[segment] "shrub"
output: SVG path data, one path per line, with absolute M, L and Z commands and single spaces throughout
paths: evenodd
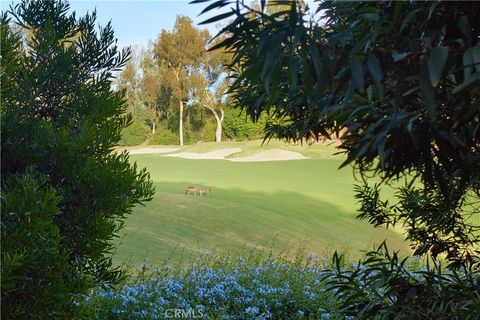
M 162 128 L 158 128 L 154 135 L 153 135 L 149 141 L 149 144 L 154 145 L 177 145 L 179 144 L 179 140 L 178 136 L 168 129 Z
M 97 285 L 109 286 L 124 279 L 124 269 L 113 265 L 111 257 L 114 238 L 134 205 L 148 201 L 153 195 L 153 188 L 147 172 L 130 164 L 127 153 L 117 154 L 110 151 L 119 142 L 122 131 L 132 120 L 124 115 L 124 93 L 111 91 L 112 72 L 123 66 L 130 56 L 128 51 L 118 53 L 110 24 L 95 32 L 95 14 L 90 14 L 78 19 L 73 15 L 68 15 L 69 3 L 58 1 L 22 1 L 11 12 L 17 23 L 28 31 L 29 39 L 22 48 L 20 37 L 11 32 L 7 16 L 3 14 L 0 22 L 2 63 L 0 104 L 2 120 L 1 125 L 2 222 L 1 226 L 2 246 L 2 315 L 9 318 L 31 319 L 40 318 L 72 318 L 73 297 Z
M 336 268 L 326 271 L 324 279 L 327 279 L 327 287 L 335 290 L 340 302 L 340 308 L 345 314 L 354 316 L 358 319 L 371 319 L 377 317 L 381 319 L 434 319 L 443 320 L 478 319 L 480 315 L 480 271 L 471 268 L 447 272 L 441 268 L 441 263 L 434 260 L 432 265 L 428 264 L 417 270 L 412 270 L 408 264 L 409 259 L 405 258 L 401 259 L 397 253 L 390 253 L 384 243 L 375 251 L 369 252 L 366 259 L 357 264 L 350 270 L 344 270 L 340 257 L 335 255 Z
M 207 119 L 205 122 L 203 129 L 201 133 L 201 140 L 205 142 L 210 142 L 215 141 L 216 124 L 214 120 L 211 119 Z
M 307 261 L 289 262 L 285 260 L 259 257 L 255 256 L 234 258 L 226 256 L 212 256 L 204 255 L 187 269 L 177 269 L 167 264 L 160 269 L 149 271 L 147 265 L 134 281 L 114 291 L 94 290 L 82 304 L 100 319 L 163 319 L 176 309 L 209 319 L 345 319 L 336 311 L 337 307 L 330 293 L 325 292 L 323 287 L 321 265 L 314 257 Z
M 51 318 L 55 316 L 62 316 L 71 288 L 65 281 L 63 273 L 66 269 L 74 273 L 74 269 L 69 267 L 65 258 L 62 254 L 59 244 L 61 240 L 59 227 L 53 222 L 55 218 L 60 212 L 59 205 L 62 198 L 53 187 L 43 187 L 47 181 L 46 176 L 40 174 L 29 168 L 25 172 L 11 175 L 3 182 L 1 197 L 1 213 L 2 227 L 1 231 L 2 253 L 2 276 L 1 280 L 2 294 L 2 316 L 6 318 L 22 318 L 34 313 L 37 318 Z
M 125 128 L 122 132 L 121 138 L 118 144 L 122 146 L 134 146 L 138 145 L 142 143 L 147 139 L 150 129 L 146 124 L 133 121 L 131 125 Z
M 240 114 L 239 110 L 231 108 L 226 108 L 224 121 L 223 128 L 223 134 L 225 138 L 233 140 L 259 139 L 264 137 L 264 129 L 266 122 L 265 117 L 261 117 L 258 122 L 254 123 L 247 117 L 243 114 Z

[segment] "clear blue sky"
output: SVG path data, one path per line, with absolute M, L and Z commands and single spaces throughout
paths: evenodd
M 158 0 L 154 1 L 112 0 L 93 1 L 81 0 L 70 0 L 71 9 L 76 11 L 78 16 L 97 8 L 97 22 L 104 26 L 110 19 L 111 21 L 120 47 L 131 45 L 147 46 L 149 40 L 155 40 L 162 29 L 172 30 L 177 15 L 185 15 L 191 17 L 195 24 L 207 18 L 205 16 L 197 17 L 198 15 L 206 5 L 202 4 L 190 5 L 188 0 Z M 2 10 L 7 10 L 12 1 L 2 0 L 0 2 Z M 215 33 L 216 27 L 213 25 L 197 26 L 203 28 L 208 28 L 212 34 Z
M 145 1 L 125 0 L 70 0 L 71 9 L 76 11 L 78 16 L 97 8 L 97 22 L 104 25 L 111 20 L 120 47 L 134 45 L 146 47 L 149 40 L 155 40 L 162 29 L 172 30 L 177 15 L 184 15 L 190 17 L 199 28 L 208 28 L 213 36 L 217 29 L 215 25 L 211 24 L 204 26 L 198 26 L 198 23 L 208 18 L 207 14 L 198 17 L 199 13 L 209 4 L 197 4 L 193 5 L 189 4 L 189 0 L 149 0 Z M 11 3 L 18 3 L 18 1 L 6 0 L 0 0 L 1 9 L 6 11 Z M 307 0 L 311 7 L 317 7 L 313 4 L 313 0 Z

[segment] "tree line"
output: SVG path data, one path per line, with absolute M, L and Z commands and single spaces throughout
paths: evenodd
M 218 38 L 211 44 L 212 37 L 207 29 L 199 29 L 194 26 L 192 20 L 185 16 L 178 16 L 172 30 L 162 30 L 155 42 L 150 42 L 147 48 L 136 50 L 117 80 L 116 84 L 119 90 L 125 90 L 128 110 L 133 116 L 133 125 L 124 132 L 124 144 L 139 144 L 149 137 L 152 144 L 178 144 L 182 145 L 186 142 L 211 141 L 221 142 L 223 136 L 232 139 L 259 138 L 262 136 L 264 123 L 254 124 L 244 116 L 242 121 L 238 121 L 239 112 L 227 107 L 230 103 L 228 94 L 229 80 L 229 71 L 225 68 L 232 56 L 225 50 L 208 51 L 208 47 L 222 40 Z M 222 129 L 226 126 L 226 132 Z

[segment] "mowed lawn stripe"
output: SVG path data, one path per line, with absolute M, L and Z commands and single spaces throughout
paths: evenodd
M 347 246 L 354 255 L 387 238 L 394 248 L 406 250 L 406 246 L 399 234 L 381 229 L 375 229 L 365 222 L 355 219 L 355 202 L 353 198 L 353 178 L 351 168 L 337 170 L 342 160 L 326 159 L 317 159 L 286 161 L 237 163 L 223 160 L 194 160 L 162 157 L 158 155 L 137 155 L 130 157 L 141 167 L 147 167 L 155 183 L 157 192 L 155 199 L 144 207 L 137 207 L 127 221 L 116 256 L 118 262 L 128 260 L 137 263 L 144 261 L 155 264 L 160 263 L 170 256 L 175 248 L 188 260 L 205 251 L 224 250 L 233 253 L 252 248 L 268 249 L 274 240 L 275 250 L 281 251 L 298 247 L 303 242 L 306 251 L 318 253 Z M 185 195 L 185 186 L 195 183 L 213 189 L 210 196 Z

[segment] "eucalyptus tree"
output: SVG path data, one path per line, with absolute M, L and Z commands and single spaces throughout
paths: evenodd
M 345 308 L 365 318 L 382 313 L 387 318 L 393 317 L 419 315 L 422 311 L 414 306 L 416 298 L 433 303 L 433 311 L 447 318 L 475 318 L 480 314 L 474 306 L 480 305 L 478 287 L 479 250 L 480 176 L 480 4 L 476 2 L 406 2 L 400 1 L 360 2 L 320 1 L 315 14 L 304 12 L 302 1 L 261 1 L 257 9 L 241 0 L 197 1 L 193 3 L 211 2 L 204 11 L 229 8 L 204 22 L 209 23 L 232 18 L 220 32 L 226 39 L 210 49 L 222 48 L 234 54 L 229 68 L 232 73 L 231 93 L 235 105 L 256 120 L 264 113 L 273 118 L 267 125 L 267 139 L 274 137 L 290 140 L 319 139 L 347 128 L 339 148 L 347 156 L 343 165 L 352 164 L 363 179 L 365 185 L 357 187 L 357 198 L 361 205 L 359 217 L 377 226 L 401 225 L 415 255 L 446 259 L 453 270 L 463 269 L 467 275 L 456 282 L 440 271 L 430 273 L 426 283 L 436 287 L 445 285 L 444 296 L 422 283 L 423 292 L 415 279 L 402 278 L 396 271 L 403 268 L 403 263 L 386 252 L 387 265 L 370 258 L 372 271 L 386 271 L 375 274 L 376 296 L 351 296 L 353 286 L 341 282 L 337 288 L 352 289 L 344 295 Z M 405 187 L 398 188 L 396 204 L 381 199 L 381 187 L 395 181 L 405 181 Z M 268 14 L 266 10 L 269 4 L 290 4 L 289 8 Z M 373 186 L 368 183 L 373 174 L 382 180 Z M 437 314 L 425 312 L 424 318 L 436 318 Z M 358 271 L 345 280 L 354 280 L 362 272 Z
M 161 103 L 162 96 L 160 95 L 161 81 L 161 76 L 158 71 L 158 67 L 154 63 L 151 50 L 141 50 L 133 51 L 131 60 L 127 62 L 117 81 L 118 89 L 126 91 L 126 96 L 128 104 L 128 110 L 132 115 L 134 121 L 144 123 L 150 127 L 151 135 L 154 135 L 156 131 L 156 126 L 162 113 L 164 104 Z
M 189 18 L 184 16 L 178 16 L 172 31 L 163 30 L 155 43 L 153 48 L 154 58 L 162 75 L 162 85 L 168 88 L 171 95 L 171 101 L 178 105 L 179 117 L 179 133 L 180 145 L 183 145 L 183 127 L 184 111 L 187 105 L 192 99 L 195 89 L 199 84 L 199 69 L 204 61 L 206 49 L 206 44 L 210 37 L 208 31 L 196 29 Z
M 200 105 L 210 111 L 214 117 L 216 123 L 215 138 L 216 142 L 222 142 L 222 127 L 225 116 L 225 110 L 229 80 L 229 75 L 228 71 L 224 66 L 228 64 L 231 57 L 228 53 L 223 50 L 216 50 L 214 51 L 205 52 L 204 61 L 201 69 L 200 70 L 198 82 L 200 84 L 197 90 L 200 91 L 197 100 Z M 223 38 L 215 39 L 216 43 Z
M 130 60 L 126 63 L 124 68 L 116 80 L 117 87 L 121 90 L 125 90 L 125 96 L 127 100 L 128 106 L 129 111 L 133 111 L 138 100 L 140 83 L 139 70 L 138 62 L 133 51 L 132 52 L 132 56 Z

